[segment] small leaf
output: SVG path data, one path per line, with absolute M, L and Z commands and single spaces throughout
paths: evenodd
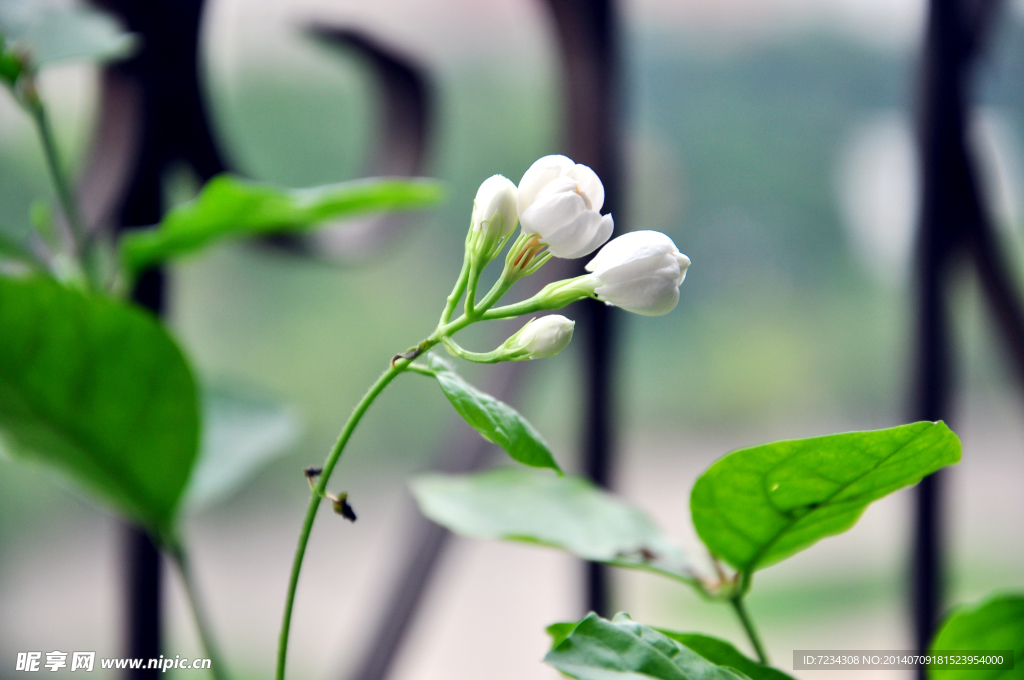
M 130 272 L 138 272 L 161 261 L 190 254 L 220 239 L 306 229 L 332 220 L 376 211 L 405 210 L 427 207 L 441 200 L 441 189 L 438 183 L 425 180 L 369 179 L 299 190 L 282 189 L 265 184 L 244 181 L 229 175 L 219 175 L 208 182 L 195 200 L 170 211 L 155 229 L 127 233 L 120 244 L 122 261 Z
M 689 648 L 652 628 L 633 622 L 626 614 L 619 614 L 611 622 L 591 613 L 574 628 L 571 633 L 547 654 L 544 661 L 566 675 L 581 680 L 742 680 L 747 676 L 735 669 L 715 664 Z
M 190 369 L 177 345 L 157 321 L 145 311 L 104 298 L 86 295 L 41 278 L 22 280 L 0 278 L 0 425 L 0 435 L 12 455 L 53 465 L 162 538 L 172 531 L 175 515 L 198 449 L 199 417 L 196 390 Z
M 1024 678 L 1024 594 L 1008 593 L 991 597 L 977 605 L 960 607 L 954 610 L 942 625 L 930 646 L 933 651 L 973 650 L 980 653 L 984 651 L 1013 650 L 1013 669 L 980 669 L 976 666 L 953 669 L 929 669 L 928 676 L 931 680 L 1007 680 Z
M 500 446 L 515 460 L 525 465 L 560 470 L 546 443 L 538 432 L 513 408 L 473 387 L 456 374 L 449 364 L 435 354 L 429 357 L 429 365 L 445 395 L 463 419 L 486 439 Z
M 587 480 L 574 476 L 557 477 L 548 473 L 517 467 L 506 467 L 465 476 L 422 475 L 410 482 L 411 489 L 424 516 L 460 535 L 480 539 L 500 539 L 530 542 L 562 549 L 583 559 L 655 572 L 689 581 L 686 553 L 661 532 L 644 513 L 594 486 Z
M 206 389 L 203 394 L 203 433 L 200 450 L 185 496 L 185 506 L 191 511 L 198 511 L 214 505 L 236 492 L 265 465 L 288 450 L 298 437 L 300 428 L 296 417 L 291 409 L 248 390 L 219 386 Z
M 825 538 L 850 529 L 871 502 L 918 481 L 936 470 L 959 461 L 961 453 L 960 439 L 942 423 L 921 422 L 889 429 L 777 442 L 736 451 L 715 462 L 695 483 L 691 496 L 691 510 L 696 531 L 711 551 L 741 571 L 750 572 L 771 565 Z
M 137 36 L 126 32 L 114 16 L 86 5 L 58 7 L 51 3 L 11 2 L 0 15 L 0 30 L 21 47 L 28 49 L 31 61 L 42 66 L 65 61 L 81 61 L 106 62 L 130 57 L 140 45 Z
M 580 622 L 559 622 L 547 626 L 546 631 L 548 635 L 552 638 L 551 649 L 555 648 L 573 632 Z
M 656 630 L 696 652 L 706 659 L 718 665 L 729 667 L 742 673 L 753 680 L 793 680 L 789 675 L 775 668 L 760 663 L 749 658 L 740 652 L 729 642 L 710 636 L 693 633 L 681 633 L 658 628 Z

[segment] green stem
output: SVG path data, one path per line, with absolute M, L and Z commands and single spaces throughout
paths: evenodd
M 740 620 L 761 664 L 768 665 L 769 661 L 752 620 L 747 612 L 742 595 L 737 595 L 729 600 Z
M 70 226 L 75 240 L 77 251 L 80 257 L 85 254 L 87 236 L 82 218 L 74 194 L 62 168 L 54 135 L 44 106 L 36 94 L 25 102 L 25 106 L 35 122 L 43 147 L 48 169 L 55 187 L 61 207 Z
M 464 304 L 464 313 L 468 316 L 474 319 L 477 315 L 475 311 L 477 288 L 479 283 L 480 272 L 474 262 L 471 262 L 469 272 L 466 294 L 466 300 Z
M 488 310 L 480 316 L 480 320 L 496 320 L 525 315 L 537 312 L 546 309 L 542 302 L 535 297 L 516 303 Z
M 417 373 L 425 376 L 432 377 L 436 377 L 436 373 L 431 369 L 427 367 L 420 364 L 414 363 L 410 363 L 407 368 L 409 371 Z
M 534 296 L 520 302 L 488 310 L 477 316 L 478 320 L 493 320 L 519 316 L 545 310 L 558 309 L 578 300 L 588 297 L 597 298 L 593 288 L 594 284 L 590 276 L 585 275 L 577 277 L 554 282 L 546 286 Z
M 167 546 L 167 551 L 177 566 L 188 596 L 199 633 L 208 658 L 211 660 L 211 670 L 216 680 L 226 680 L 228 676 L 225 664 L 213 637 L 212 630 L 198 594 L 198 590 L 186 552 L 180 542 L 174 541 Z
M 468 252 L 464 257 L 462 269 L 455 285 L 447 300 L 446 305 L 439 320 L 439 326 L 443 326 L 448 323 L 467 285 L 470 272 L 470 265 Z
M 371 404 L 389 383 L 409 366 L 409 361 L 399 360 L 380 376 L 356 406 L 325 462 L 321 475 L 311 497 L 300 534 L 292 567 L 279 641 L 276 674 L 276 680 L 284 680 L 290 625 L 297 585 L 307 544 L 321 499 L 324 493 L 331 474 L 355 428 Z
M 475 318 L 482 318 L 487 312 L 512 286 L 514 282 L 509 282 L 503 271 L 503 274 L 481 301 L 475 311 Z

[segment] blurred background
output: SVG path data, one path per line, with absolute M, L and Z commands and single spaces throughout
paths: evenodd
M 700 471 L 729 450 L 766 441 L 896 425 L 908 419 L 914 324 L 911 258 L 921 190 L 914 127 L 926 6 L 922 0 L 626 0 L 619 3 L 622 140 L 626 156 L 616 228 L 664 230 L 693 261 L 676 311 L 656 319 L 618 314 L 614 400 L 618 407 L 613 486 L 697 552 L 688 510 L 689 490 Z M 376 0 L 208 0 L 202 24 L 200 77 L 219 149 L 232 168 L 251 177 L 298 187 L 366 176 L 381 138 L 381 93 L 361 55 L 312 40 L 302 30 L 311 20 L 358 28 L 401 50 L 430 75 L 434 108 L 423 174 L 445 181 L 447 201 L 417 216 L 386 246 L 340 264 L 319 263 L 248 242 L 226 245 L 187 260 L 170 271 L 169 320 L 206 384 L 240 385 L 287 404 L 295 424 L 287 450 L 226 501 L 190 515 L 187 528 L 199 579 L 233 672 L 242 679 L 271 673 L 287 576 L 308 490 L 300 468 L 321 462 L 353 404 L 390 356 L 429 332 L 457 273 L 473 196 L 480 181 L 497 172 L 517 180 L 534 159 L 564 150 L 561 54 L 548 6 L 538 0 Z M 407 477 L 432 465 L 455 422 L 435 386 L 414 376 L 397 382 L 368 413 L 331 484 L 348 490 L 360 520 L 353 525 L 324 516 L 315 529 L 298 597 L 289 664 L 293 677 L 350 678 L 414 537 Z M 123 595 L 119 522 L 42 470 L 1 460 L 0 473 L 0 678 L 12 677 L 16 651 L 96 651 L 99 657 L 121 656 Z M 558 678 L 540 662 L 547 645 L 544 626 L 585 614 L 582 565 L 544 548 L 455 540 L 444 554 L 391 675 L 394 679 Z M 964 460 L 947 479 L 949 602 L 973 601 L 996 588 L 1024 587 L 1023 412 L 974 280 L 965 267 L 953 293 L 957 363 L 954 427 L 964 441 Z M 872 506 L 855 529 L 759 574 L 749 605 L 775 660 L 787 670 L 793 649 L 912 649 L 909 597 L 911 496 L 907 490 Z M 1024 4 L 1010 1 L 997 16 L 971 92 L 970 137 L 1003 252 L 1024 272 Z M 583 403 L 579 346 L 529 369 L 513 402 L 545 434 L 562 466 L 577 470 Z M 651 625 L 715 633 L 746 647 L 729 610 L 704 603 L 683 587 L 648 575 L 615 572 L 612 605 Z M 26 230 L 32 199 L 51 195 L 38 142 L 28 121 L 5 92 L 0 97 L 0 226 Z M 95 66 L 65 66 L 45 72 L 42 82 L 66 157 L 80 169 L 98 117 L 99 79 Z M 168 571 L 165 655 L 201 656 L 181 587 Z M 191 199 L 201 181 L 183 165 L 163 177 L 167 204 Z M 482 351 L 502 341 L 498 329 L 482 328 L 464 343 Z M 473 380 L 486 381 L 488 369 L 466 370 Z

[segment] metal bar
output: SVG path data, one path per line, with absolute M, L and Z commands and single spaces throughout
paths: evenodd
M 139 4 L 130 0 L 104 0 L 95 4 L 121 17 L 128 29 L 141 35 L 143 48 L 131 60 L 106 67 L 101 88 L 101 111 L 97 135 L 78 188 L 92 232 L 112 222 L 116 231 L 158 222 L 162 212 L 162 175 L 170 163 L 181 159 L 191 164 L 201 178 L 207 179 L 225 168 L 210 131 L 197 77 L 197 47 L 203 0 L 164 0 Z M 159 551 L 143 528 L 125 526 L 126 656 L 134 658 L 157 658 L 161 651 L 163 562 Z M 131 295 L 136 303 L 160 315 L 165 307 L 164 273 L 157 269 L 143 273 Z M 132 680 L 155 679 L 160 675 L 157 669 L 140 668 L 127 671 Z
M 619 61 L 616 6 L 613 0 L 549 0 L 558 30 L 564 65 L 564 87 L 567 94 L 564 128 L 568 155 L 576 161 L 591 166 L 601 178 L 606 190 L 605 210 L 614 214 L 621 206 L 621 152 L 619 134 L 619 93 L 617 65 Z M 612 308 L 590 302 L 579 306 L 580 329 L 576 332 L 584 347 L 585 415 L 582 446 L 583 470 L 595 483 L 607 488 L 612 486 L 616 420 L 612 386 L 614 379 L 616 314 Z M 609 568 L 590 562 L 586 567 L 586 588 L 587 608 L 606 616 L 611 612 Z M 616 229 L 621 232 L 625 221 L 617 214 Z
M 931 0 L 925 43 L 920 137 L 923 184 L 922 205 L 917 254 L 917 313 L 915 387 L 911 411 L 914 419 L 950 419 L 953 367 L 949 293 L 955 257 L 965 250 L 973 255 L 986 298 L 990 303 L 1020 375 L 1024 380 L 1024 321 L 1020 304 L 1010 287 L 1008 274 L 994 243 L 991 222 L 983 204 L 966 134 L 968 79 L 973 62 L 978 53 L 999 0 L 984 0 L 970 8 L 959 0 Z M 912 592 L 915 643 L 920 651 L 927 650 L 942 612 L 944 569 L 943 529 L 944 473 L 938 473 L 921 481 L 915 495 Z M 926 677 L 923 667 L 918 676 Z

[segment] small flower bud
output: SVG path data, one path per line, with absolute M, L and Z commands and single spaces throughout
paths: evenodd
M 475 197 L 471 225 L 466 244 L 467 250 L 483 264 L 493 260 L 504 240 L 515 228 L 518 222 L 518 214 L 516 206 L 517 192 L 516 185 L 503 175 L 495 175 L 482 182 Z
M 517 203 L 523 233 L 536 235 L 555 257 L 575 259 L 590 254 L 608 240 L 614 228 L 612 215 L 600 215 L 604 200 L 604 187 L 592 169 L 561 155 L 550 155 L 537 160 L 526 172 L 520 182 Z
M 555 356 L 569 344 L 573 334 L 575 322 L 561 315 L 550 315 L 531 320 L 505 342 L 499 351 L 504 351 L 517 357 L 509 360 L 520 360 L 545 358 Z
M 5 43 L 4 37 L 0 34 L 0 80 L 7 84 L 9 87 L 13 87 L 25 69 L 24 57 L 14 50 L 8 48 Z
M 690 261 L 687 256 L 679 252 L 673 241 L 667 235 L 654 231 L 637 231 L 622 235 L 606 244 L 585 267 L 591 274 L 585 277 L 591 280 L 596 297 L 607 303 L 641 315 L 664 315 L 675 307 L 679 298 L 679 287 L 684 280 Z

